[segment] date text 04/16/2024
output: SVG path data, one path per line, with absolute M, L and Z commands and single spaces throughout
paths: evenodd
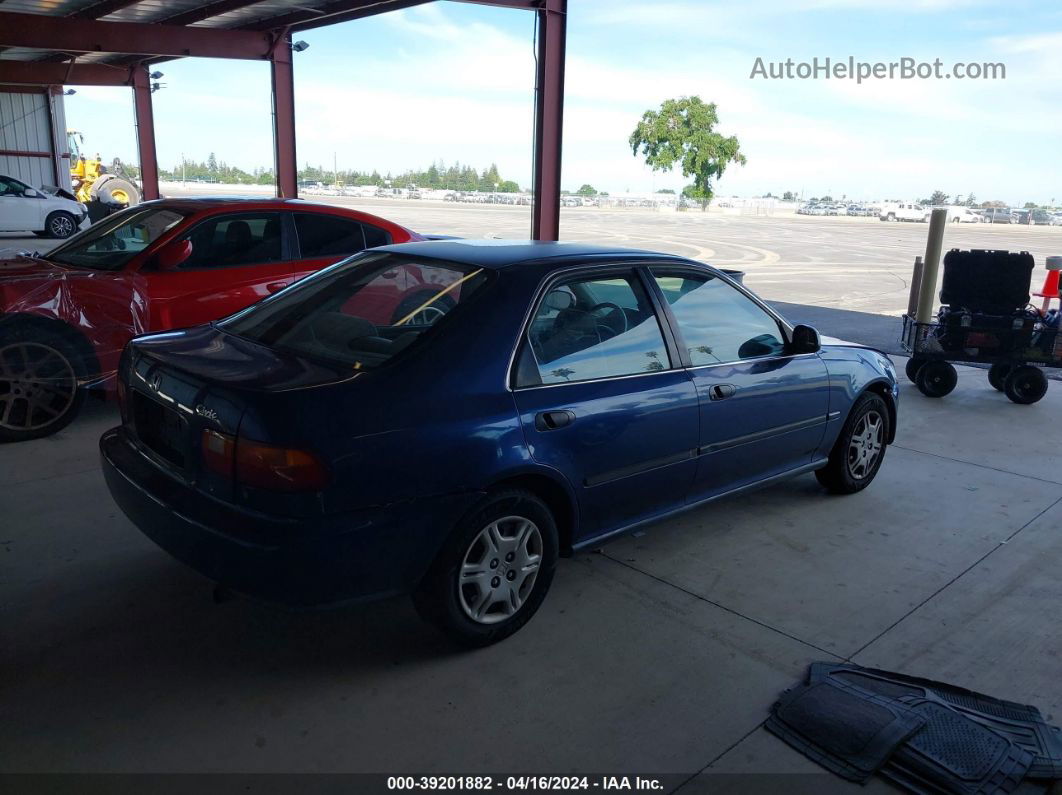
M 663 789 L 663 783 L 657 778 L 636 776 L 536 776 L 522 775 L 505 777 L 483 776 L 390 776 L 387 781 L 387 789 L 391 791 L 438 791 L 442 792 L 495 791 L 521 792 L 526 791 L 552 792 L 567 791 L 658 791 Z

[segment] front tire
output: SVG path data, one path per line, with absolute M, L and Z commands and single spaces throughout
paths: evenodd
M 938 360 L 928 362 L 920 368 L 917 375 L 916 386 L 923 395 L 933 398 L 941 398 L 952 392 L 957 384 L 958 374 L 954 366 L 947 362 Z
M 529 621 L 543 601 L 552 581 L 558 556 L 558 534 L 554 518 L 546 505 L 532 493 L 522 490 L 506 490 L 490 494 L 457 525 L 413 595 L 414 604 L 419 614 L 458 643 L 471 647 L 483 647 L 497 642 L 515 633 Z
M 83 360 L 65 338 L 51 331 L 21 327 L 0 330 L 0 442 L 15 442 L 48 436 L 67 426 L 77 415 L 84 401 L 84 391 L 77 386 L 85 373 Z
M 881 467 L 890 435 L 888 408 L 882 396 L 867 392 L 857 399 L 830 454 L 828 464 L 815 472 L 818 481 L 833 494 L 852 494 L 863 490 L 873 481 Z
M 76 232 L 78 227 L 76 219 L 72 214 L 61 211 L 55 211 L 47 216 L 45 233 L 48 237 L 62 239 L 68 238 Z
M 1040 368 L 1030 365 L 1021 365 L 1013 368 L 1004 379 L 1004 391 L 1007 397 L 1014 403 L 1026 405 L 1036 403 L 1044 397 L 1048 388 L 1048 381 L 1044 373 Z

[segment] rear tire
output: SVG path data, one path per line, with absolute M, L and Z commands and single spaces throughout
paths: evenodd
M 543 601 L 552 581 L 558 556 L 558 535 L 555 520 L 547 506 L 532 493 L 522 490 L 506 490 L 490 494 L 458 523 L 413 595 L 414 605 L 420 615 L 458 643 L 471 647 L 483 647 L 497 642 L 515 633 L 529 621 Z
M 890 433 L 888 408 L 883 398 L 875 393 L 866 392 L 857 399 L 830 454 L 828 464 L 815 472 L 818 482 L 834 494 L 851 494 L 861 491 L 871 483 L 879 471 L 884 458 Z
M 1010 400 L 1018 404 L 1029 405 L 1037 402 L 1043 398 L 1048 388 L 1048 380 L 1040 368 L 1030 365 L 1021 365 L 1013 368 L 1004 381 L 1004 392 Z
M 84 391 L 77 386 L 85 374 L 85 363 L 73 346 L 60 334 L 27 326 L 11 326 L 0 329 L 0 442 L 15 442 L 48 436 L 67 426 L 77 415 L 84 401 Z
M 1004 391 L 1005 387 L 1005 380 L 1007 376 L 1013 369 L 1013 365 L 1006 363 L 997 363 L 992 365 L 989 370 L 988 377 L 989 382 L 993 388 L 999 391 Z
M 72 214 L 61 211 L 56 211 L 48 215 L 44 232 L 48 237 L 62 239 L 68 238 L 77 232 L 78 226 L 76 219 Z
M 908 379 L 913 383 L 917 382 L 918 373 L 922 367 L 926 362 L 926 360 L 913 357 L 908 360 L 908 361 L 905 367 L 905 373 Z
M 953 365 L 944 361 L 929 361 L 918 371 L 916 386 L 923 395 L 933 398 L 941 398 L 952 392 L 957 383 L 958 374 Z

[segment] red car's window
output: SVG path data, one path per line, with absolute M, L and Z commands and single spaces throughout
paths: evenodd
M 318 273 L 222 322 L 222 329 L 289 352 L 352 365 L 358 369 L 379 366 L 427 335 L 487 281 L 487 271 L 436 261 L 417 261 L 397 254 L 369 252 Z
M 252 212 L 214 216 L 205 220 L 194 227 L 187 237 L 193 244 L 192 254 L 180 267 L 184 269 L 231 267 L 281 261 L 283 256 L 281 216 L 276 212 Z
M 350 255 L 361 251 L 365 248 L 365 236 L 362 224 L 351 219 L 323 214 L 295 213 L 295 222 L 301 258 Z

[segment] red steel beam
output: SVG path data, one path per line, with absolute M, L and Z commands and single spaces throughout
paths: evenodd
M 31 85 L 80 85 L 113 86 L 129 85 L 131 81 L 130 68 L 98 64 L 75 64 L 71 67 L 69 63 L 59 63 L 0 60 L 0 83 Z
M 75 53 L 96 52 L 118 53 L 151 56 L 188 56 L 245 59 L 268 59 L 273 40 L 266 32 L 144 23 L 106 22 L 0 11 L 0 46 L 18 47 Z
M 534 157 L 532 225 L 532 238 L 538 240 L 557 241 L 559 237 L 561 160 L 562 144 L 565 49 L 567 0 L 546 0 L 544 7 L 537 12 L 539 17 L 536 89 L 536 113 Z
M 151 83 L 147 68 L 141 66 L 133 68 L 133 83 L 134 105 L 142 194 L 144 199 L 151 200 L 160 198 L 152 98 Z
M 277 196 L 281 198 L 297 198 L 297 169 L 294 115 L 294 94 L 292 52 L 290 38 L 286 35 L 281 35 L 273 48 L 271 62 L 273 110 L 274 158 Z

